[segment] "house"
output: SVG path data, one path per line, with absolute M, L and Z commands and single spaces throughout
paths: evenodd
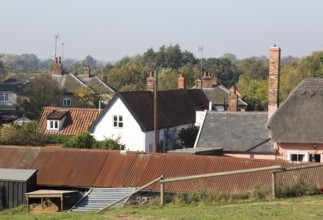
M 44 107 L 38 124 L 38 129 L 45 134 L 64 135 L 68 136 L 72 135 L 76 135 L 82 132 L 87 132 L 90 126 L 98 116 L 100 112 L 98 109 L 90 108 L 76 108 L 48 107 Z
M 41 75 L 41 73 L 18 73 L 4 81 L 0 83 L 0 114 L 1 116 L 0 120 L 7 122 L 14 121 L 17 117 L 17 113 L 21 108 L 21 103 L 28 98 L 26 95 L 29 85 L 35 80 L 37 76 Z
M 63 71 L 63 65 L 59 56 L 54 59 L 53 69 L 50 76 L 57 81 L 60 88 L 63 92 L 62 97 L 60 98 L 58 106 L 65 107 L 81 107 L 85 105 L 74 95 L 81 90 L 88 90 L 88 92 L 98 97 L 98 100 L 90 99 L 88 104 L 91 106 L 96 106 L 101 104 L 105 105 L 112 97 L 114 93 L 114 89 L 109 86 L 96 76 L 92 76 L 88 67 L 83 67 L 83 73 L 79 74 L 76 76 L 70 73 L 65 74 Z M 23 111 L 22 105 L 24 100 L 29 100 L 30 96 L 28 92 L 33 83 L 40 76 L 47 73 L 17 73 L 0 84 L 0 120 L 9 122 L 17 119 L 18 112 Z M 92 103 L 97 101 L 99 103 Z
M 260 159 L 276 159 L 277 154 L 275 145 L 271 138 L 270 130 L 267 126 L 267 121 L 276 110 L 278 107 L 279 80 L 280 58 L 280 48 L 275 46 L 270 48 L 269 81 L 269 91 L 268 112 L 236 112 L 226 111 L 220 112 L 216 111 L 212 112 L 206 112 L 205 119 L 201 127 L 194 147 L 201 148 L 217 149 L 222 148 L 224 156 Z
M 268 122 L 268 126 L 271 130 L 271 135 L 272 141 L 276 142 L 279 157 L 285 160 L 296 162 L 322 162 L 323 160 L 322 156 L 323 152 L 323 132 L 321 128 L 323 123 L 322 111 L 323 109 L 323 78 L 315 77 L 310 77 L 304 79 L 291 93 L 288 97 L 272 116 Z
M 97 101 L 101 103 L 106 104 L 112 97 L 115 92 L 113 88 L 109 86 L 96 76 L 92 76 L 90 72 L 90 68 L 86 66 L 83 69 L 83 73 L 76 76 L 70 73 L 64 74 L 63 69 L 63 65 L 60 57 L 54 58 L 54 63 L 53 67 L 52 74 L 53 79 L 57 80 L 60 87 L 63 92 L 62 98 L 59 102 L 59 106 L 66 107 L 79 107 L 84 105 L 75 95 L 78 91 L 82 90 L 86 90 L 88 89 L 90 93 L 95 94 L 100 97 Z M 92 103 L 97 100 L 90 100 L 89 105 L 96 106 L 96 103 Z
M 117 93 L 90 127 L 90 133 L 98 140 L 102 140 L 105 138 L 111 138 L 118 139 L 128 150 L 137 151 L 152 152 L 154 143 L 154 95 L 152 91 L 132 91 L 128 92 L 121 92 Z M 197 110 L 203 110 L 208 108 L 208 101 L 202 91 L 198 89 L 187 90 L 185 89 L 176 89 L 178 90 L 157 91 L 158 121 L 158 126 L 159 146 L 164 151 L 172 149 L 176 141 L 178 132 L 183 128 L 194 125 L 199 117 L 197 115 Z M 151 75 L 147 80 L 148 89 L 152 85 L 151 81 L 154 76 Z M 182 86 L 181 76 L 178 85 Z
M 202 78 L 202 82 L 200 79 L 196 80 L 196 84 L 194 88 L 201 88 L 207 97 L 208 99 L 212 104 L 212 108 L 217 111 L 245 111 L 246 107 L 247 107 L 247 103 L 245 102 L 240 98 L 241 96 L 234 85 L 229 89 L 228 89 L 222 85 L 217 84 L 217 79 L 215 75 L 210 72 L 204 72 Z

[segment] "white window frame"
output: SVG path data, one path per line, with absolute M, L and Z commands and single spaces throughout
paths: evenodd
M 0 102 L 9 102 L 9 93 L 0 93 Z
M 123 116 L 121 115 L 113 115 L 112 118 L 113 128 L 123 128 L 124 126 L 123 127 L 124 123 Z
M 71 106 L 72 100 L 71 102 L 71 98 L 64 98 L 63 101 L 63 106 Z
M 59 124 L 60 126 L 59 120 L 47 120 L 47 130 L 59 131 Z
M 308 162 L 309 160 L 309 153 L 306 151 L 289 151 L 288 154 L 288 161 L 293 162 L 299 163 Z M 304 160 L 302 161 L 293 161 L 291 160 L 291 156 L 295 154 L 300 155 L 304 155 Z

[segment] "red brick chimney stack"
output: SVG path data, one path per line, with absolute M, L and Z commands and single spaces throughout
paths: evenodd
M 229 104 L 228 112 L 229 111 L 233 111 L 231 112 L 235 111 L 234 112 L 238 111 L 238 95 L 236 93 L 236 87 L 234 86 L 233 85 L 230 89 Z
M 269 84 L 268 105 L 268 119 L 272 116 L 277 109 L 279 105 L 279 87 L 280 69 L 280 65 L 281 49 L 275 45 L 274 46 L 270 48 L 269 69 Z
M 88 66 L 84 66 L 83 69 L 83 73 L 84 77 L 89 78 L 90 78 L 90 68 Z
M 180 76 L 178 78 L 178 89 L 184 89 L 185 90 L 186 89 L 186 85 L 185 78 L 182 73 L 181 75 L 180 73 Z
M 62 70 L 63 66 L 61 62 L 61 57 L 55 57 L 54 60 L 53 68 L 52 73 L 54 75 L 62 75 Z

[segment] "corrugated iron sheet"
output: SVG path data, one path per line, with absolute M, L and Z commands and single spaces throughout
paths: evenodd
M 140 187 L 157 178 L 162 175 L 166 178 L 238 170 L 281 165 L 284 167 L 295 165 L 279 161 L 251 160 L 212 156 L 183 155 L 177 154 L 141 153 L 129 152 L 122 154 L 118 151 L 106 150 L 76 149 L 30 147 L 0 146 L 0 168 L 9 168 L 34 169 L 38 170 L 37 177 L 37 184 L 41 186 L 62 187 Z M 241 191 L 253 189 L 256 186 L 261 186 L 270 187 L 271 181 L 271 171 L 263 171 L 261 172 L 208 178 L 204 179 L 175 182 L 165 184 L 165 190 L 182 192 L 195 190 L 200 187 L 220 191 Z M 323 168 L 314 168 L 316 169 L 289 172 L 277 174 L 277 180 L 281 182 L 295 182 L 295 175 L 302 175 L 313 176 L 313 181 L 317 181 L 317 185 L 323 185 Z M 156 184 L 147 189 L 154 190 L 159 190 L 159 184 Z

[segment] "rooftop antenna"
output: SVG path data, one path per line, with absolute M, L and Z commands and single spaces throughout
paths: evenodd
M 55 51 L 54 56 L 56 59 L 57 45 L 57 39 L 59 38 L 59 34 L 54 34 L 55 44 Z
M 60 44 L 62 45 L 62 63 L 64 59 L 63 60 L 64 54 L 64 43 Z
M 202 45 L 203 46 L 198 46 L 198 51 L 199 51 L 201 55 L 200 62 L 200 70 L 201 74 L 200 72 L 201 76 L 201 90 L 202 88 L 202 83 L 203 85 L 202 80 L 203 74 L 202 70 L 203 72 L 202 67 L 202 60 L 203 56 L 204 46 Z

